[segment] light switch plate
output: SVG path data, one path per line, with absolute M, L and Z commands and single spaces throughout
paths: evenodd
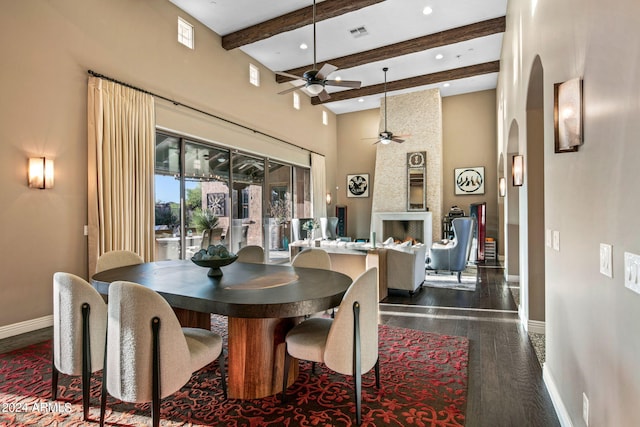
M 608 277 L 612 278 L 612 246 L 609 244 L 601 243 L 600 248 L 599 257 L 600 273 Z
M 557 251 L 560 251 L 560 238 L 559 231 L 555 230 L 552 233 L 552 241 L 553 249 Z
M 551 248 L 552 246 L 552 232 L 550 229 L 546 229 L 545 232 L 545 242 L 547 247 Z
M 635 292 L 640 294 L 640 256 L 632 253 L 626 252 L 624 254 L 624 265 L 625 287 L 626 287 Z

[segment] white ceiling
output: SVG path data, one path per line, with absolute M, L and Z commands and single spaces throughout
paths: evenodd
M 331 59 L 506 15 L 507 0 L 386 0 L 377 4 L 316 23 L 317 59 L 319 63 Z M 360 80 L 363 87 L 385 82 L 382 67 L 388 67 L 387 81 L 391 81 L 499 60 L 502 43 L 502 33 L 450 45 L 337 71 L 330 75 L 330 79 Z M 296 10 L 311 6 L 313 0 L 169 0 L 217 33 L 222 36 Z M 287 32 L 241 47 L 243 51 L 272 71 L 284 71 L 313 63 L 313 29 L 311 24 L 301 28 Z M 437 87 L 441 90 L 442 97 L 496 88 L 497 72 L 483 75 L 388 93 L 392 95 Z M 326 107 L 337 114 L 379 107 L 383 93 L 360 98 L 324 103 Z M 349 29 L 365 26 L 368 34 L 358 38 L 351 36 Z M 433 8 L 433 14 L 427 15 L 421 13 L 426 6 Z M 327 87 L 329 93 L 350 89 Z M 306 50 L 299 49 L 302 42 L 310 47 Z M 292 83 L 282 83 L 282 91 Z M 438 53 L 445 55 L 441 60 L 435 58 Z

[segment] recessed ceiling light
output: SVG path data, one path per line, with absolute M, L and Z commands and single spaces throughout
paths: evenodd
M 433 13 L 433 9 L 431 7 L 427 6 L 423 9 L 423 14 L 425 15 L 429 15 Z
M 450 83 L 445 83 L 444 82 L 443 87 L 445 87 L 445 88 L 450 86 Z
M 333 80 L 337 81 L 341 81 L 341 76 L 336 76 Z
M 359 103 L 363 103 L 364 101 L 364 99 L 363 98 L 359 98 L 358 101 Z
M 301 48 L 299 49 L 306 50 L 308 47 L 309 46 L 305 43 L 301 43 L 299 47 Z
M 443 59 L 444 55 L 440 53 L 438 54 L 434 57 L 438 60 Z

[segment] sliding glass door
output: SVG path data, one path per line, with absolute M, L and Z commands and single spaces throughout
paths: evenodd
M 201 248 L 213 244 L 222 244 L 234 253 L 244 246 L 255 245 L 265 248 L 265 261 L 273 263 L 286 262 L 289 257 L 288 244 L 291 240 L 290 219 L 294 217 L 306 217 L 311 215 L 310 172 L 308 168 L 290 165 L 265 158 L 162 132 L 156 134 L 155 201 L 156 260 L 188 259 Z M 208 229 L 206 218 L 217 217 L 215 228 Z

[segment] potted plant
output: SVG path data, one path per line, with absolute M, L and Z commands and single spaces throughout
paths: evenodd
M 196 209 L 193 214 L 192 219 L 197 231 L 202 234 L 201 248 L 208 248 L 208 246 L 221 241 L 222 237 L 222 228 L 218 228 L 219 218 L 214 214 L 213 210 L 207 208 L 205 209 Z

